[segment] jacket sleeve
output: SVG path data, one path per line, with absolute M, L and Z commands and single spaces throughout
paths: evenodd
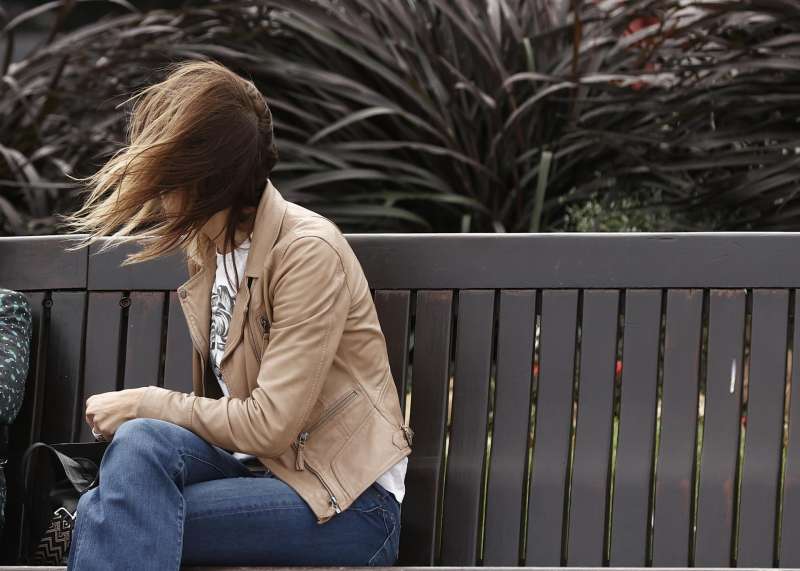
M 295 239 L 287 248 L 274 276 L 273 319 L 270 330 L 270 339 L 262 356 L 256 387 L 247 398 L 223 397 L 216 399 L 192 395 L 155 386 L 148 386 L 138 406 L 137 417 L 158 418 L 188 428 L 212 444 L 231 450 L 266 457 L 279 456 L 290 446 L 306 421 L 318 397 L 337 350 L 349 311 L 351 298 L 342 263 L 336 250 L 321 237 L 304 236 Z

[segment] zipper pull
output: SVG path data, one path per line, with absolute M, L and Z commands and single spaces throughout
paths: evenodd
M 407 424 L 403 424 L 402 423 L 401 428 L 403 431 L 409 446 L 411 446 L 414 433 L 412 429 Z
M 335 496 L 331 494 L 330 497 L 330 504 L 334 507 L 335 511 L 337 514 L 341 513 L 341 510 Z
M 301 471 L 305 469 L 305 464 L 304 460 L 303 451 L 309 433 L 305 431 L 300 434 L 298 439 L 298 443 L 296 459 L 296 470 Z

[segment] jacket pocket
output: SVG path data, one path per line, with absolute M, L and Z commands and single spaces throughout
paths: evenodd
M 355 389 L 351 389 L 327 407 L 313 423 L 302 431 L 292 445 L 296 452 L 296 461 L 295 468 L 299 471 L 305 469 L 305 448 L 308 440 L 313 432 L 317 430 L 334 416 L 353 403 L 361 394 Z
M 393 463 L 399 461 L 400 449 L 404 452 L 403 457 L 410 452 L 410 446 L 405 439 L 403 425 L 393 426 L 377 409 L 373 408 L 363 423 L 356 429 L 338 452 L 332 457 L 331 468 L 341 487 L 354 499 L 369 486 L 384 472 L 392 467 Z M 402 441 L 402 448 L 396 445 Z

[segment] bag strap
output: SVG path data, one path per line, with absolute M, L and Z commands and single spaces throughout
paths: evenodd
M 22 480 L 20 486 L 23 494 L 23 498 L 27 498 L 29 493 L 28 484 L 30 480 L 30 464 L 33 451 L 39 448 L 44 448 L 54 454 L 61 465 L 67 478 L 77 492 L 82 494 L 94 485 L 99 475 L 98 467 L 92 460 L 85 458 L 72 458 L 46 443 L 42 442 L 37 442 L 28 447 L 23 456 L 20 464 Z
M 55 456 L 62 468 L 71 486 L 81 494 L 91 488 L 99 476 L 99 472 L 95 463 L 91 459 L 80 457 L 72 458 L 46 443 L 42 442 L 35 442 L 26 449 L 21 459 L 17 476 L 19 481 L 18 487 L 22 492 L 22 506 L 24 511 L 23 526 L 25 530 L 23 534 L 23 543 L 21 547 L 27 555 L 23 555 L 24 561 L 29 563 L 30 552 L 28 553 L 30 538 L 28 534 L 35 517 L 34 512 L 34 500 L 31 496 L 31 466 L 33 453 L 40 448 L 47 450 L 50 457 Z M 39 540 L 38 536 L 35 541 Z

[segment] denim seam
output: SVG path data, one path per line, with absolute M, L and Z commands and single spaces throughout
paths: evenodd
M 261 506 L 256 508 L 224 512 L 222 511 L 206 512 L 189 517 L 187 517 L 185 521 L 194 521 L 214 517 L 225 517 L 243 515 L 262 512 L 267 512 L 283 510 L 298 509 L 307 509 L 306 505 L 298 504 L 299 505 L 279 506 Z
M 375 553 L 369 558 L 368 563 L 369 566 L 373 566 L 373 562 L 378 555 L 384 551 L 384 549 L 391 539 L 393 535 L 395 527 L 394 519 L 389 511 L 379 506 L 379 508 L 383 514 L 382 517 L 384 524 L 387 529 L 387 537 Z M 392 522 L 392 526 L 391 530 L 387 527 L 385 514 L 389 513 L 389 518 Z
M 77 533 L 78 529 L 78 525 L 80 517 L 80 515 L 77 511 L 77 503 L 76 506 L 76 521 L 71 538 L 76 538 L 74 548 L 75 552 L 71 554 L 71 558 L 73 558 L 73 561 L 77 561 L 78 553 L 80 546 L 81 534 Z M 72 549 L 72 540 L 71 542 L 70 549 Z M 83 493 L 88 493 L 89 490 Z M 82 527 L 80 531 L 83 531 Z M 68 563 L 70 558 L 68 557 Z
M 368 512 L 378 508 L 385 509 L 389 492 L 387 492 L 387 496 L 382 495 L 379 491 L 372 486 L 369 486 L 359 497 L 370 495 L 375 503 L 366 508 L 365 508 L 352 504 L 348 509 L 361 512 Z
M 395 562 L 399 556 L 399 545 L 401 529 L 401 514 L 399 510 L 398 512 L 397 519 L 395 519 L 395 515 L 390 510 L 390 517 L 393 523 L 394 545 L 393 557 Z M 393 561 L 392 565 L 395 563 Z M 398 510 L 400 509 L 398 506 Z
M 195 456 L 191 453 L 187 452 L 183 449 L 179 449 L 178 453 L 180 457 L 186 456 L 212 467 L 216 470 L 221 474 L 223 478 L 232 477 L 227 474 L 218 466 L 199 457 Z M 182 462 L 178 470 L 172 475 L 173 481 L 176 475 L 182 470 L 185 464 Z
M 352 505 L 347 509 L 350 510 L 362 513 L 368 513 L 380 509 L 385 509 L 380 505 L 376 504 L 368 507 L 363 507 Z
M 184 449 L 180 448 L 176 450 L 178 459 L 178 465 L 177 469 L 173 471 L 170 475 L 170 479 L 174 482 L 177 476 L 183 469 L 185 465 L 183 458 Z
M 390 509 L 386 509 L 385 511 L 392 523 L 392 531 L 390 535 L 392 551 L 392 556 L 395 562 L 399 555 L 399 541 L 401 521 L 399 511 L 396 519 L 394 512 Z M 396 500 L 392 497 L 387 499 L 397 504 Z M 388 495 L 392 495 L 390 492 Z M 389 564 L 393 566 L 393 563 Z
M 178 516 L 176 524 L 176 529 L 179 531 L 177 545 L 177 555 L 176 562 L 173 569 L 180 569 L 183 555 L 183 530 L 185 518 L 185 500 L 183 494 L 178 494 L 179 505 Z

